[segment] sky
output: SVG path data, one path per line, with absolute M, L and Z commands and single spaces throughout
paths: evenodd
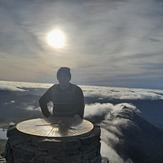
M 159 0 L 95 0 L 45 0 L 0 0 L 0 80 L 35 82 L 56 83 L 57 81 L 55 75 L 59 67 L 66 66 L 71 67 L 72 77 L 72 82 L 81 85 L 93 85 L 123 87 L 140 88 L 163 89 L 163 32 L 163 1 Z M 65 44 L 62 48 L 57 49 L 49 45 L 47 41 L 47 34 L 57 28 L 65 33 Z

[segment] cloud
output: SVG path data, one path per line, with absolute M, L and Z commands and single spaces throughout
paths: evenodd
M 159 99 L 163 99 L 163 94 L 162 90 L 138 89 L 129 88 L 111 87 L 96 87 L 82 86 L 83 92 L 84 90 L 84 95 L 87 97 L 95 97 L 101 99 L 105 98 L 109 100 L 110 99 L 134 99 L 152 99 L 154 100 Z
M 1 3 L 0 19 L 2 23 L 0 30 L 1 37 L 0 40 L 0 55 L 4 56 L 0 60 L 2 79 L 11 80 L 52 82 L 54 79 L 54 73 L 59 67 L 64 65 L 72 67 L 74 76 L 73 80 L 79 84 L 106 85 L 138 87 L 157 87 L 153 84 L 157 80 L 158 87 L 162 89 L 162 73 L 160 69 L 162 66 L 162 44 L 163 38 L 162 29 L 162 7 L 160 2 L 152 0 L 136 1 L 132 0 L 100 1 L 63 1 L 34 1 L 16 0 L 15 2 L 2 0 Z M 46 33 L 55 28 L 60 28 L 65 32 L 67 40 L 65 48 L 58 50 L 48 47 L 46 39 Z M 149 79 L 152 81 L 148 85 L 142 80 L 146 81 Z
M 109 100 L 115 99 L 124 100 L 126 99 L 131 100 L 141 99 L 160 100 L 158 99 L 162 100 L 163 98 L 163 92 L 162 90 L 146 89 L 140 89 L 115 87 L 111 87 L 93 86 L 81 86 L 82 89 L 84 93 L 84 95 L 87 99 L 87 97 L 96 98 L 100 100 L 104 99 L 108 101 Z M 32 90 L 37 92 L 38 91 L 39 93 L 39 89 L 45 89 L 45 91 L 53 85 L 54 84 L 40 83 L 21 82 L 4 81 L 0 81 L 0 90 L 22 91 L 28 91 Z M 111 104 L 103 104 L 103 107 L 104 109 L 108 107 L 109 106 L 106 106 Z M 95 107 L 90 105 L 89 108 L 93 107 Z M 97 106 L 98 108 L 98 103 Z
M 88 20 L 91 16 L 91 23 L 92 27 L 88 28 L 89 32 L 86 31 L 88 38 L 90 34 L 94 36 L 87 39 L 87 43 L 90 39 L 94 40 L 94 44 L 89 43 L 86 45 L 94 47 L 91 53 L 86 60 L 88 60 L 84 63 L 84 67 L 88 65 L 87 63 L 91 60 L 88 67 L 83 68 L 84 73 L 86 68 L 88 70 L 87 72 L 92 77 L 87 79 L 90 84 L 97 83 L 102 85 L 107 81 L 111 81 L 112 78 L 115 79 L 119 76 L 119 80 L 117 79 L 117 83 L 121 85 L 121 78 L 125 77 L 125 81 L 128 82 L 132 79 L 130 77 L 134 76 L 136 81 L 138 81 L 136 77 L 140 78 L 139 75 L 148 73 L 153 69 L 145 69 L 138 65 L 149 65 L 153 62 L 157 68 L 157 63 L 163 64 L 160 59 L 162 55 L 161 50 L 162 49 L 161 44 L 154 44 L 148 41 L 148 36 L 152 37 L 151 34 L 152 29 L 159 24 L 162 17 L 159 13 L 162 10 L 157 10 L 158 6 L 151 1 L 144 1 L 139 3 L 132 1 L 117 3 L 115 3 L 115 8 L 110 9 L 103 7 L 103 10 L 94 17 L 89 15 Z M 151 46 L 153 46 L 159 49 L 150 49 Z M 158 67 L 155 71 L 159 72 Z M 155 15 L 158 18 L 154 19 Z M 99 24 L 97 20 L 101 21 Z M 104 4 L 107 6 L 109 3 Z M 99 42 L 96 36 L 98 36 Z M 88 69 L 90 66 L 92 69 Z M 104 71 L 106 73 L 100 73 Z M 148 15 L 152 15 L 151 17 Z M 93 46 L 97 44 L 97 46 Z M 139 57 L 142 56 L 142 58 Z
M 105 142 L 101 141 L 101 153 L 103 157 L 107 157 L 109 160 L 113 160 L 115 162 L 124 163 L 123 159 L 118 155 L 116 151 L 106 144 Z
M 0 81 L 0 90 L 4 90 L 17 91 L 23 92 L 26 91 L 22 89 L 17 87 L 17 86 L 7 84 L 6 85 L 4 81 Z
M 120 129 L 125 128 L 133 127 L 139 129 L 139 127 L 135 125 L 132 118 L 134 113 L 139 111 L 136 107 L 130 104 L 126 103 L 122 103 L 117 105 L 109 104 L 101 104 L 97 103 L 95 104 L 87 105 L 85 111 L 85 117 L 91 120 L 92 120 L 92 117 L 102 116 L 105 118 L 101 118 L 101 122 L 99 124 L 101 127 L 101 152 L 102 156 L 108 157 L 111 162 L 117 162 L 126 163 L 131 162 L 133 161 L 129 158 L 124 159 L 124 158 L 117 153 L 116 148 L 117 144 L 121 144 L 121 140 L 124 136 L 122 130 Z M 104 117 L 103 115 L 104 113 Z
M 22 92 L 27 91 L 29 90 L 26 88 L 30 88 L 35 89 L 40 88 L 47 89 L 52 86 L 52 84 L 40 83 L 36 83 L 24 82 L 20 82 L 4 81 L 0 81 L 0 90 L 4 90 L 19 91 L 24 91 Z
M 162 155 L 160 156 L 157 148 L 153 151 L 153 155 L 149 154 L 152 146 L 153 150 L 153 141 L 156 141 L 155 145 L 159 146 L 157 140 L 157 134 L 161 134 L 160 133 L 157 128 L 153 126 L 146 121 L 142 118 L 138 116 L 136 113 L 140 114 L 139 109 L 142 109 L 134 105 L 128 103 L 124 103 L 114 104 L 107 102 L 107 100 L 121 99 L 122 101 L 127 101 L 122 99 L 134 99 L 136 102 L 138 98 L 142 102 L 144 98 L 145 103 L 142 104 L 147 112 L 145 112 L 150 118 L 156 116 L 150 111 L 153 109 L 155 114 L 157 111 L 160 116 L 160 121 L 157 117 L 156 120 L 162 124 L 162 118 L 161 113 L 162 107 L 162 100 L 163 90 L 154 90 L 136 89 L 109 87 L 82 86 L 86 98 L 92 98 L 91 104 L 87 103 L 86 104 L 84 117 L 94 123 L 100 125 L 101 129 L 101 155 L 109 158 L 110 162 L 118 162 L 127 163 L 136 162 L 133 160 L 138 158 L 133 158 L 132 153 L 135 157 L 135 150 L 140 155 L 142 160 L 145 159 L 146 154 L 148 154 L 150 160 L 155 155 L 156 159 L 158 155 L 161 159 Z M 27 119 L 34 118 L 42 117 L 41 110 L 37 102 L 41 94 L 38 95 L 36 92 L 43 89 L 44 91 L 52 85 L 50 84 L 33 83 L 21 82 L 14 82 L 0 81 L 0 90 L 11 90 L 11 92 L 7 91 L 3 94 L 1 94 L 2 99 L 1 102 L 1 115 L 5 118 L 1 118 L 7 122 L 13 120 L 19 121 Z M 103 103 L 98 103 L 98 99 L 108 99 Z M 147 132 L 151 132 L 149 139 L 148 140 Z M 156 101 L 155 103 L 150 103 L 150 101 Z M 49 108 L 53 107 L 50 103 Z M 162 145 L 158 149 L 162 149 Z M 13 92 L 15 91 L 21 91 L 19 92 Z M 162 140 L 162 134 L 160 140 Z M 159 108 L 160 106 L 160 110 L 157 110 Z M 157 105 L 157 108 L 154 107 Z M 149 107 L 149 105 L 153 105 Z
M 104 113 L 106 116 L 107 112 L 109 112 L 114 106 L 113 105 L 109 103 L 105 104 L 104 104 L 94 103 L 96 104 L 86 105 L 84 117 L 85 115 L 85 117 L 90 116 L 94 116 L 98 114 L 100 116 L 102 116 Z
M 96 104 L 92 105 L 89 109 L 89 113 L 87 114 L 91 120 L 92 116 L 94 117 L 98 115 L 101 116 L 101 112 L 98 110 L 102 109 L 105 114 L 104 118 L 102 118 L 100 122 L 98 122 L 101 128 L 101 152 L 102 156 L 108 157 L 110 162 L 115 162 L 130 163 L 134 162 L 139 159 L 143 162 L 148 157 L 144 156 L 144 155 L 148 153 L 151 158 L 148 160 L 155 160 L 155 158 L 159 157 L 158 160 L 160 160 L 162 156 L 161 157 L 159 149 L 155 151 L 152 151 L 152 157 L 149 153 L 149 152 L 153 146 L 151 142 L 151 135 L 149 139 L 147 138 L 146 131 L 148 130 L 153 137 L 152 140 L 157 142 L 157 136 L 159 140 L 160 139 L 158 134 L 162 133 L 156 130 L 158 129 L 156 128 L 146 121 L 137 115 L 136 112 L 140 112 L 139 111 L 136 107 L 136 106 L 126 103 L 119 103 L 121 104 L 113 105 L 108 105 L 108 109 L 107 106 L 104 112 L 103 108 L 104 110 L 104 105 L 102 104 Z M 135 156 L 135 151 L 137 154 L 136 158 Z M 91 115 L 91 111 L 92 109 L 92 113 Z M 156 136 L 154 139 L 154 135 Z M 95 109 L 96 111 L 93 110 Z M 87 109 L 86 112 L 88 111 Z
M 25 105 L 23 108 L 24 110 L 33 112 L 37 112 L 37 111 L 41 112 L 41 111 L 40 107 L 36 108 L 34 107 L 36 106 Z

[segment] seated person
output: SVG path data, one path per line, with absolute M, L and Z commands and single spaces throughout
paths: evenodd
M 39 102 L 42 112 L 45 117 L 53 116 L 56 117 L 69 117 L 80 116 L 80 118 L 83 118 L 84 112 L 84 106 L 85 108 L 84 101 L 84 97 L 81 88 L 74 84 L 70 83 L 71 77 L 70 68 L 66 67 L 62 67 L 58 70 L 57 75 L 57 79 L 59 83 L 60 84 L 55 84 L 46 91 L 44 95 L 40 98 Z M 51 116 L 50 110 L 49 112 L 48 107 L 47 105 L 51 100 L 53 103 L 53 113 Z

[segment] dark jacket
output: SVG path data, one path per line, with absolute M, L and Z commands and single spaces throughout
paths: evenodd
M 49 88 L 45 93 L 40 99 L 39 102 L 42 112 L 45 115 L 43 116 L 49 117 L 51 113 L 49 111 L 47 106 L 48 102 L 52 101 L 53 103 L 53 116 L 64 117 L 72 117 L 77 114 L 78 115 L 82 118 L 83 118 L 84 112 L 84 97 L 81 88 L 76 85 L 70 83 L 69 87 L 66 89 L 61 89 L 59 86 L 59 84 L 56 84 Z

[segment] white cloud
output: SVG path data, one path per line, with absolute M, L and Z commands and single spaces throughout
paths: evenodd
M 24 110 L 31 112 L 41 112 L 41 108 L 39 107 L 36 108 L 35 106 L 23 104 L 25 105 L 21 108 Z
M 117 153 L 114 149 L 109 146 L 103 141 L 101 141 L 101 155 L 108 158 L 110 160 L 108 161 L 120 163 L 124 163 L 124 161 Z
M 22 92 L 26 91 L 21 88 L 18 88 L 18 87 L 17 83 L 16 86 L 13 84 L 8 84 L 11 82 L 7 83 L 9 82 L 6 83 L 5 81 L 0 81 L 0 88 L 1 90 L 5 90 L 18 91 Z
M 102 114 L 105 114 L 104 118 L 105 119 L 101 121 L 99 125 L 101 126 L 101 152 L 102 156 L 109 158 L 109 161 L 113 162 L 128 163 L 132 163 L 132 160 L 129 158 L 128 157 L 125 161 L 116 151 L 116 147 L 120 142 L 124 136 L 121 131 L 122 128 L 136 127 L 139 131 L 139 127 L 135 125 L 133 121 L 132 120 L 134 112 L 138 112 L 139 111 L 136 107 L 132 105 L 127 103 L 122 103 L 117 105 L 109 104 L 111 103 L 104 104 L 94 103 L 96 104 L 86 105 L 85 114 L 86 117 L 90 117 L 98 115 L 98 116 L 102 116 Z
M 146 89 L 140 89 L 128 88 L 114 87 L 110 87 L 92 86 L 81 86 L 82 90 L 83 88 L 84 96 L 87 97 L 95 97 L 99 99 L 107 98 L 106 99 L 108 100 L 117 99 L 122 99 L 120 100 L 127 99 L 135 100 L 138 99 L 148 99 L 152 100 L 163 99 L 163 92 L 162 90 Z M 27 87 L 28 88 L 37 89 L 41 88 L 46 89 L 50 88 L 53 84 L 42 83 L 38 83 L 20 82 L 2 81 L 0 81 L 0 89 L 3 90 L 22 91 L 28 91 Z M 103 106 L 105 109 L 105 104 Z M 89 107 L 91 107 L 90 105 Z
M 85 109 L 85 113 L 84 116 L 87 116 L 85 117 L 90 116 L 100 115 L 101 117 L 101 115 L 109 113 L 110 110 L 114 108 L 115 107 L 111 104 L 110 103 L 104 104 L 94 103 L 96 104 L 86 105 Z
M 57 68 L 64 65 L 72 67 L 75 75 L 74 81 L 81 84 L 125 86 L 136 87 L 154 87 L 162 88 L 162 77 L 163 75 L 161 71 L 162 67 L 162 43 L 163 39 L 162 16 L 162 7 L 161 2 L 153 0 L 136 1 L 132 0 L 124 1 L 75 1 L 48 1 L 34 2 L 22 0 L 16 0 L 15 3 L 3 0 L 0 13 L 1 15 L 0 19 L 2 23 L 0 30 L 1 36 L 0 40 L 1 50 L 0 55 L 2 55 L 0 62 L 1 75 L 3 79 L 8 80 L 33 81 L 52 82 L 54 77 L 53 75 Z M 47 31 L 57 27 L 61 28 L 66 33 L 67 41 L 65 48 L 58 50 L 48 47 L 45 38 Z
M 42 88 L 47 89 L 52 86 L 52 84 L 40 83 L 34 83 L 24 82 L 20 82 L 4 81 L 0 81 L 0 90 L 4 90 L 19 91 L 23 91 L 21 92 L 28 91 L 24 89 L 27 88 L 34 88 L 32 89 L 37 88 Z
M 95 97 L 111 99 L 144 99 L 150 99 L 154 100 L 159 99 L 163 99 L 163 91 L 161 90 L 139 89 L 129 88 L 111 87 L 102 87 L 86 86 L 82 86 L 82 88 L 84 91 L 84 95 L 87 97 Z

